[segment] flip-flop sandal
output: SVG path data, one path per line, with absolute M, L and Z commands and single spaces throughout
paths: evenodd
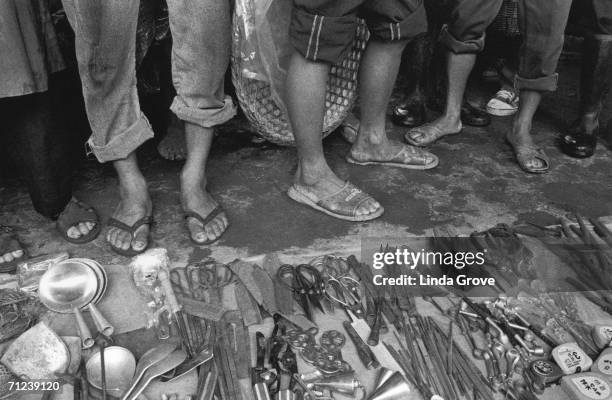
M 533 145 L 519 144 L 515 144 L 511 139 L 506 138 L 506 140 L 513 149 L 519 166 L 526 172 L 534 174 L 540 174 L 548 172 L 550 168 L 550 161 L 544 150 Z M 538 159 L 544 163 L 544 167 L 536 168 L 529 167 L 527 164 L 534 159 Z
M 409 144 L 414 146 L 421 147 L 427 146 L 433 143 L 442 137 L 456 135 L 460 134 L 463 130 L 463 128 L 456 132 L 449 133 L 447 132 L 443 132 L 437 128 L 431 129 L 425 128 L 430 126 L 428 123 L 419 127 L 413 128 L 408 131 L 404 136 L 405 141 Z M 418 141 L 414 140 L 410 135 L 414 133 L 420 133 L 422 138 Z
M 382 206 L 373 213 L 365 215 L 356 215 L 357 209 L 365 202 L 372 199 L 372 197 L 347 181 L 340 190 L 327 196 L 320 198 L 318 196 L 302 186 L 295 184 L 289 188 L 287 193 L 290 198 L 298 202 L 309 206 L 314 209 L 336 218 L 349 221 L 360 222 L 372 220 L 378 218 L 385 212 Z
M 101 232 L 101 226 L 98 215 L 95 209 L 73 198 L 68 204 L 57 220 L 56 227 L 59 232 L 66 241 L 75 244 L 84 244 L 95 240 Z M 78 238 L 72 238 L 68 236 L 68 231 L 71 227 L 76 226 L 80 223 L 85 223 L 87 222 L 91 222 L 95 224 L 91 231 L 89 233 Z
M 407 169 L 420 170 L 425 170 L 435 168 L 439 163 L 439 158 L 433 154 L 419 148 L 412 146 L 403 146 L 395 156 L 388 160 L 359 160 L 349 153 L 349 154 L 346 158 L 347 162 L 359 165 L 376 165 L 389 166 Z M 430 156 L 434 159 L 427 164 L 423 163 L 425 156 Z
M 10 262 L 6 262 L 0 263 L 0 273 L 7 273 L 14 272 L 18 264 L 28 259 L 29 257 L 27 251 L 19 240 L 15 232 L 12 228 L 4 226 L 0 226 L 0 256 L 17 251 L 22 250 L 23 254 L 21 257 L 14 259 Z
M 137 221 L 131 226 L 128 225 L 112 217 L 108 220 L 107 225 L 110 227 L 114 227 L 129 233 L 131 237 L 130 243 L 130 247 L 126 250 L 117 247 L 110 243 L 109 243 L 112 250 L 118 254 L 127 257 L 132 257 L 142 253 L 148 248 L 149 240 L 146 247 L 140 251 L 134 250 L 131 246 L 135 236 L 137 230 L 144 225 L 149 225 L 150 228 L 153 223 L 153 217 L 150 215 L 142 218 Z
M 205 217 L 203 217 L 195 211 L 185 211 L 184 215 L 185 223 L 189 236 L 189 237 L 194 244 L 199 246 L 208 245 L 213 243 L 219 240 L 227 230 L 229 223 L 224 231 L 220 236 L 215 239 L 211 240 L 207 240 L 203 242 L 199 242 L 193 238 L 192 232 L 189 228 L 188 223 L 188 218 L 193 218 L 200 222 L 204 228 L 218 216 L 225 211 L 219 204 Z

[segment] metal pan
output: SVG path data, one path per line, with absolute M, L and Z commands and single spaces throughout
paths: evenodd
M 98 330 L 106 336 L 112 335 L 114 329 L 94 305 L 93 301 L 100 298 L 106 288 L 106 276 L 102 273 L 103 284 L 99 281 L 99 276 L 96 272 L 100 273 L 102 269 L 93 267 L 88 263 L 82 262 L 78 260 L 67 260 L 54 265 L 41 277 L 39 288 L 39 298 L 44 305 L 51 310 L 61 313 L 75 313 L 81 333 L 86 333 L 80 328 L 86 328 L 77 310 L 87 307 L 90 312 Z

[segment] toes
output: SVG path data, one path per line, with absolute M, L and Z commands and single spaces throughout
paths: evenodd
M 132 241 L 132 237 L 129 233 L 124 231 L 120 231 L 117 235 L 116 242 L 117 240 L 117 244 L 115 245 L 123 250 L 128 250 L 130 247 Z
M 131 245 L 134 250 L 139 252 L 145 250 L 148 245 L 149 227 L 145 225 L 138 229 L 135 234 Z
M 90 230 L 90 228 L 88 228 L 86 223 L 85 222 L 81 222 L 80 224 L 79 222 L 78 228 L 82 236 L 89 234 Z
M 6 253 L 8 254 L 5 254 L 3 258 L 6 263 L 11 262 L 15 259 L 14 258 L 11 253 Z
M 77 239 L 81 237 L 81 235 L 80 231 L 78 227 L 73 226 L 71 227 L 70 227 L 66 233 L 69 238 L 73 239 Z
M 217 237 L 214 231 L 211 223 L 206 226 L 205 230 L 207 238 L 207 240 L 211 241 L 216 239 Z
M 85 226 L 87 227 L 88 231 L 92 231 L 96 225 L 96 223 L 95 222 L 87 221 L 89 222 L 85 222 Z
M 113 228 L 108 232 L 107 237 L 107 241 L 112 245 L 116 247 L 118 247 L 117 244 L 117 237 L 120 231 L 118 229 L 114 228 Z
M 24 256 L 24 251 L 22 250 L 16 250 L 11 253 L 14 258 L 14 259 L 18 259 Z
M 207 235 L 204 228 L 202 226 L 198 221 L 192 218 L 190 218 L 188 223 L 188 227 L 190 234 L 194 241 L 198 243 L 203 243 L 208 240 L 207 239 Z

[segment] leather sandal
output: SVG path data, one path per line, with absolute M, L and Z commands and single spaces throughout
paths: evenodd
M 351 221 L 367 221 L 375 219 L 381 216 L 384 212 L 384 208 L 381 206 L 375 211 L 369 214 L 363 215 L 357 215 L 358 208 L 367 201 L 372 200 L 372 197 L 347 181 L 338 191 L 329 195 L 323 197 L 319 197 L 309 189 L 301 185 L 295 184 L 289 188 L 287 193 L 290 198 L 298 202 L 309 206 L 314 209 L 336 218 Z

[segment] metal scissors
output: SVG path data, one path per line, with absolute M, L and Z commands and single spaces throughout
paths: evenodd
M 208 300 L 216 300 L 220 301 L 222 288 L 228 285 L 234 281 L 234 275 L 230 268 L 224 264 L 217 263 L 211 260 L 207 260 L 185 267 L 185 273 L 189 289 L 194 299 L 202 301 L 206 301 L 208 295 Z
M 362 320 L 366 314 L 363 307 L 362 300 L 361 284 L 355 279 L 350 276 L 346 275 L 345 276 L 335 277 L 329 277 L 325 282 L 325 296 L 334 303 L 344 308 L 349 310 L 356 316 Z
M 286 264 L 281 266 L 277 272 L 277 277 L 284 285 L 288 286 L 293 290 L 295 299 L 304 311 L 306 316 L 309 320 L 313 321 L 312 306 L 318 308 L 321 312 L 325 312 L 321 302 L 324 292 L 325 285 L 320 272 L 314 267 L 308 264 L 301 264 L 295 267 Z
M 350 276 L 350 267 L 347 261 L 343 258 L 338 256 L 330 255 L 325 255 L 317 257 L 310 262 L 310 265 L 320 270 L 323 275 L 327 277 L 333 277 L 337 278 L 341 276 Z

